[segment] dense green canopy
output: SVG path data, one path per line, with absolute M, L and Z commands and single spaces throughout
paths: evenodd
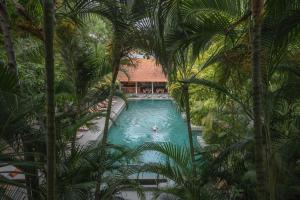
M 152 172 L 162 175 L 174 183 L 172 187 L 153 189 L 154 197 L 168 199 L 198 200 L 207 199 L 254 200 L 295 200 L 300 198 L 300 57 L 300 2 L 296 0 L 140 0 L 131 1 L 110 0 L 0 0 L 0 167 L 16 166 L 26 178 L 21 181 L 13 181 L 0 174 L 0 199 L 19 199 L 24 195 L 30 200 L 47 199 L 51 200 L 98 199 L 122 199 L 119 192 L 127 189 L 136 190 L 141 199 L 145 199 L 144 188 L 138 180 L 127 179 L 130 175 L 142 172 Z M 127 97 L 118 88 L 117 76 L 122 64 L 129 63 L 132 51 L 154 57 L 163 68 L 169 79 L 168 88 L 169 94 L 176 102 L 180 111 L 186 113 L 190 147 L 185 148 L 166 143 L 145 144 L 135 149 L 109 144 L 107 141 L 113 96 Z M 93 127 L 92 121 L 98 117 L 105 117 L 105 126 L 101 143 L 78 145 L 77 131 L 83 126 Z M 139 166 L 128 165 L 144 151 L 156 151 L 166 156 L 167 163 L 145 163 Z M 207 145 L 199 150 L 193 147 L 192 124 L 203 127 L 202 135 Z M 108 98 L 108 107 L 98 112 L 90 112 L 97 104 Z

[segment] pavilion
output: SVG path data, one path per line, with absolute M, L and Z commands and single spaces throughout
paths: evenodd
M 157 65 L 154 58 L 132 58 L 132 65 L 128 65 L 122 66 L 122 70 L 120 71 L 117 79 L 120 83 L 120 90 L 126 93 L 136 93 L 134 94 L 143 93 L 153 94 L 158 93 L 167 93 L 167 87 L 166 89 L 167 82 L 167 78 L 162 69 L 162 65 Z

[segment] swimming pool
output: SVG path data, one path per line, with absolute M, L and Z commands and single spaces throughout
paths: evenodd
M 110 143 L 115 144 L 125 145 L 129 147 L 136 147 L 147 142 L 171 142 L 171 143 L 183 146 L 188 147 L 188 135 L 186 122 L 182 118 L 174 103 L 170 100 L 130 100 L 128 103 L 128 109 L 123 111 L 110 129 L 108 139 Z M 162 157 L 152 152 L 146 152 L 141 159 L 142 162 L 152 162 L 161 161 Z M 155 126 L 159 129 L 156 132 L 151 128 Z

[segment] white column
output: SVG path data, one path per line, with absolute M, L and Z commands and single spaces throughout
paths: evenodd
M 152 94 L 154 94 L 154 86 L 153 82 L 151 82 L 152 90 Z
M 120 81 L 119 87 L 119 91 L 123 90 L 122 89 L 122 83 Z
M 139 83 L 135 82 L 135 92 L 137 95 L 138 91 L 138 84 Z

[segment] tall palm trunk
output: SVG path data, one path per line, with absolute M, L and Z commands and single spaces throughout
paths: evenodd
M 106 156 L 106 149 L 105 147 L 107 143 L 108 134 L 110 119 L 112 107 L 112 103 L 113 97 L 115 93 L 116 89 L 115 84 L 117 76 L 119 70 L 119 66 L 120 62 L 117 63 L 119 63 L 118 66 L 115 66 L 113 72 L 111 85 L 108 105 L 107 107 L 107 111 L 105 120 L 105 124 L 103 133 L 102 142 L 101 140 L 102 150 L 100 155 L 101 157 L 101 163 L 104 163 Z M 99 172 L 98 178 L 96 186 L 95 196 L 95 200 L 100 200 L 100 189 L 102 180 L 102 176 L 105 171 L 106 170 L 101 167 L 100 171 Z
M 120 61 L 122 57 L 122 53 L 120 44 L 114 40 L 112 50 L 113 53 L 112 58 L 112 70 L 113 68 L 112 76 L 112 80 L 111 82 L 109 99 L 107 108 L 105 122 L 101 144 L 102 148 L 100 155 L 101 156 L 100 160 L 102 161 L 100 164 L 102 163 L 106 156 L 106 149 L 105 147 L 107 143 L 110 119 L 112 107 L 112 101 L 116 90 L 116 86 L 115 86 L 120 66 Z M 95 200 L 100 200 L 100 191 L 102 176 L 104 172 L 105 169 L 100 169 L 96 186 L 95 196 Z
M 76 97 L 77 100 L 75 101 L 77 102 L 76 109 L 75 117 L 74 121 L 76 124 L 76 121 L 80 120 L 81 112 L 81 95 L 80 95 L 77 92 Z M 72 138 L 71 139 L 71 156 L 73 156 L 75 152 L 76 148 L 76 141 L 77 129 L 73 134 Z M 77 91 L 77 89 L 75 90 Z
M 18 74 L 16 60 L 14 51 L 13 46 L 13 44 L 10 31 L 10 27 L 7 10 L 6 5 L 6 1 L 4 0 L 0 0 L 0 24 L 4 39 L 5 50 L 7 55 L 9 68 L 16 73 L 16 75 Z
M 263 0 L 252 0 L 252 10 L 253 24 L 251 37 L 252 41 L 252 75 L 253 97 L 253 103 L 254 125 L 255 149 L 255 155 L 256 177 L 256 194 L 258 200 L 266 200 L 267 194 L 265 173 L 264 154 L 264 148 L 262 132 L 262 86 L 261 63 L 261 30 L 262 20 Z
M 189 86 L 190 85 L 186 84 L 182 87 L 184 87 L 183 93 L 185 102 L 184 103 L 185 105 L 187 125 L 188 130 L 189 142 L 190 148 L 191 158 L 194 163 L 195 160 L 194 153 L 193 136 L 191 126 L 191 119 L 190 112 L 189 95 Z
M 110 94 L 108 99 L 109 99 L 108 103 L 106 116 L 105 120 L 105 124 L 103 133 L 102 144 L 103 145 L 105 146 L 107 142 L 108 134 L 109 125 L 111 112 L 112 108 L 112 102 L 114 94 L 115 94 L 116 88 L 115 83 L 116 85 L 116 79 L 118 74 L 119 68 L 119 63 L 121 62 L 118 62 L 117 66 L 114 67 L 114 71 L 113 72 L 111 85 L 110 90 Z
M 28 200 L 36 200 L 40 199 L 39 188 L 38 170 L 37 167 L 33 166 L 27 166 L 22 169 L 25 173 L 25 180 L 27 192 Z M 32 142 L 32 136 L 30 133 L 26 133 L 26 135 L 24 136 L 22 136 L 22 141 L 24 152 L 34 152 L 35 146 Z M 35 158 L 33 154 L 29 154 L 25 153 L 24 156 L 24 160 L 27 161 L 31 162 L 35 162 Z
M 109 101 L 108 103 L 106 116 L 104 130 L 103 132 L 102 145 L 105 146 L 107 142 L 108 132 L 110 119 L 112 103 L 112 100 L 115 93 L 116 88 L 115 83 L 116 85 L 117 76 L 119 71 L 121 58 L 122 58 L 122 49 L 120 43 L 116 37 L 116 35 L 113 40 L 112 51 L 112 79 L 110 89 Z
M 55 141 L 56 143 L 55 122 L 55 113 L 54 90 L 54 52 L 53 48 L 54 28 L 54 5 L 53 0 L 44 0 L 44 21 L 45 43 L 45 66 L 46 70 L 47 104 L 47 200 L 55 200 L 55 192 L 56 170 L 56 148 Z

